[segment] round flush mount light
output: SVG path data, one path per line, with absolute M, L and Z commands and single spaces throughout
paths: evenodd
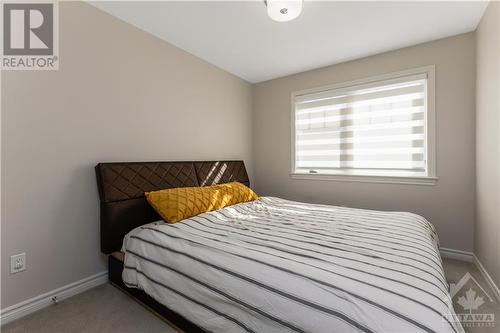
M 268 16 L 273 20 L 279 22 L 284 22 L 292 20 L 298 17 L 302 10 L 302 0 L 267 0 L 266 3 Z

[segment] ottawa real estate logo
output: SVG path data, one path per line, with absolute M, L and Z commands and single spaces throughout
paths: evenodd
M 468 271 L 457 283 L 450 283 L 450 293 L 456 314 L 447 316 L 448 321 L 460 322 L 464 328 L 471 328 L 475 327 L 490 328 L 494 329 L 496 326 L 495 313 L 491 310 L 497 301 L 494 300 L 490 295 Z
M 31 2 L 13 1 L 2 1 L 1 10 L 1 16 L 3 21 L 1 25 L 2 30 L 1 34 L 3 39 L 1 45 L 1 59 L 0 66 L 2 70 L 57 70 L 59 63 L 58 50 L 59 52 L 58 15 L 58 1 Z

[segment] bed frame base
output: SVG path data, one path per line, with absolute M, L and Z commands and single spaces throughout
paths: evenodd
M 108 273 L 109 281 L 115 286 L 133 297 L 150 310 L 174 325 L 177 328 L 188 333 L 206 333 L 206 331 L 158 302 L 141 290 L 125 286 L 122 279 L 123 262 L 110 255 L 108 258 Z

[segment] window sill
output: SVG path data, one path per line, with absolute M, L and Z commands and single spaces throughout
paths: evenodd
M 381 183 L 394 184 L 419 185 L 424 185 L 431 186 L 436 185 L 438 179 L 437 177 L 423 176 L 391 176 L 369 175 L 354 175 L 332 174 L 320 174 L 298 173 L 291 173 L 290 177 L 294 179 L 305 180 L 319 180 L 330 181 L 353 182 Z

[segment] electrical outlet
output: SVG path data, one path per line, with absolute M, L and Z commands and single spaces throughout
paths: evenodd
M 20 272 L 25 270 L 26 268 L 26 255 L 25 253 L 21 253 L 16 255 L 12 255 L 10 258 L 10 273 L 12 274 Z

